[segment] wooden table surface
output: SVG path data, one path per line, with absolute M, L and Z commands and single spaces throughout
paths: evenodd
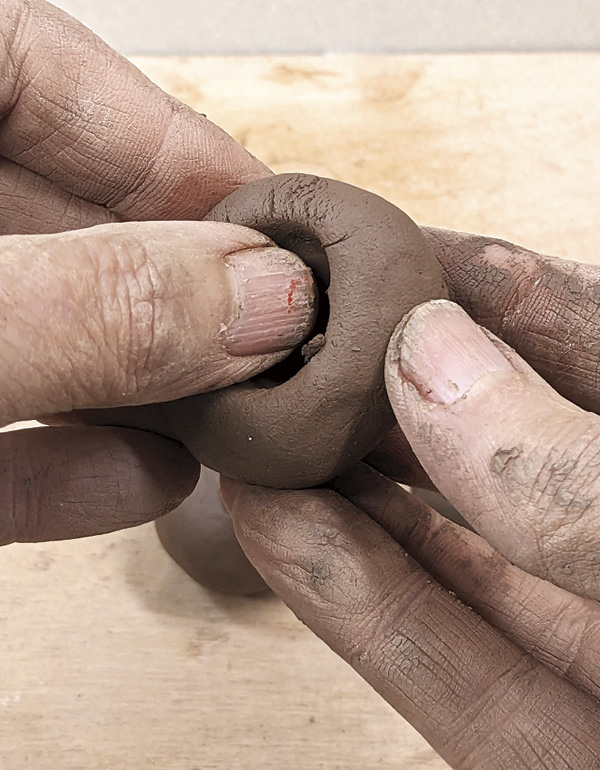
M 0 770 L 231 770 L 351 770 L 384 769 L 439 770 L 447 766 L 426 743 L 275 599 L 217 598 L 196 585 L 162 552 L 151 526 L 80 542 L 7 547 L 0 551 L 0 644 L 4 652 L 0 672 Z M 369 188 L 394 201 L 421 223 L 498 235 L 540 250 L 586 261 L 595 261 L 600 182 L 599 103 L 600 54 L 365 58 L 143 59 L 137 63 L 165 88 L 214 119 L 277 171 L 305 170 L 335 177 Z

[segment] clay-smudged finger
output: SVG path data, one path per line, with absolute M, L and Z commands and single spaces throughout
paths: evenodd
M 597 332 L 597 321 L 600 310 L 600 267 L 548 257 L 492 237 L 427 228 L 423 228 L 423 232 L 442 266 L 451 299 L 464 308 L 472 318 L 509 344 L 562 395 L 584 408 L 596 412 L 600 411 L 600 370 L 597 365 L 600 355 L 600 336 Z
M 181 445 L 156 435 L 132 429 L 71 427 L 67 428 L 36 428 L 0 433 L 0 544 L 70 539 L 106 533 L 152 521 L 176 507 L 193 491 L 199 472 L 198 464 Z
M 551 754 L 555 768 L 595 768 L 600 747 L 600 715 L 596 701 L 533 660 L 434 581 L 379 525 L 341 496 L 325 490 L 291 492 L 252 487 L 225 479 L 222 484 L 224 500 L 234 519 L 237 534 L 247 554 L 267 582 L 293 610 L 295 614 L 375 688 L 395 708 L 414 725 L 455 770 L 544 770 L 549 766 L 544 758 Z
M 117 54 L 80 23 L 44 0 L 4 0 L 0 17 L 0 155 L 60 185 L 66 191 L 106 207 L 123 219 L 200 219 L 221 199 L 245 182 L 268 175 L 267 169 L 209 120 L 164 93 L 129 62 Z
M 593 598 L 600 598 L 600 536 L 598 528 L 600 483 L 598 452 L 600 433 L 600 418 L 564 400 L 507 346 L 476 325 L 460 307 L 444 300 L 421 305 L 410 313 L 393 336 L 387 353 L 386 378 L 390 399 L 400 425 L 420 461 L 437 488 L 488 542 L 515 564 L 566 589 Z
M 600 699 L 600 604 L 575 595 L 523 571 L 506 560 L 478 535 L 450 521 L 382 475 L 362 464 L 351 469 L 335 481 L 336 489 L 355 505 L 364 511 L 387 531 L 407 552 L 448 589 L 519 646 L 577 686 Z
M 315 314 L 314 285 L 310 271 L 298 257 L 276 247 L 264 235 L 233 225 L 202 222 L 110 224 L 59 235 L 11 236 L 0 239 L 0 314 L 4 320 L 0 342 L 0 420 L 2 424 L 80 408 L 131 405 L 171 400 L 244 380 L 278 362 L 309 333 Z

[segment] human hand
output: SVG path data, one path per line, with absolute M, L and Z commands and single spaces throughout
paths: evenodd
M 600 413 L 600 370 L 597 365 L 600 355 L 600 338 L 597 332 L 597 319 L 600 312 L 600 269 L 596 266 L 545 256 L 495 238 L 423 227 L 423 232 L 441 265 L 451 299 L 465 309 L 473 319 L 509 344 L 564 397 L 589 411 Z M 421 467 L 401 430 L 397 426 L 368 457 L 369 463 L 391 478 L 417 487 L 432 488 L 431 481 Z
M 596 769 L 600 752 L 600 577 L 598 514 L 600 483 L 596 448 L 600 418 L 563 399 L 506 345 L 476 326 L 462 310 L 449 302 L 433 302 L 413 310 L 391 340 L 386 367 L 388 390 L 399 424 L 429 477 L 477 531 L 473 533 L 447 520 L 365 464 L 346 472 L 332 490 L 275 491 L 223 480 L 223 494 L 244 550 L 266 581 L 311 629 L 358 671 L 391 704 L 410 721 L 456 770 Z M 578 370 L 591 372 L 594 362 L 581 359 Z M 576 364 L 576 351 L 569 346 L 565 354 Z M 566 272 L 577 272 L 577 266 L 565 265 Z M 591 283 L 595 269 L 585 268 Z
M 0 24 L 0 234 L 57 232 L 122 220 L 199 220 L 220 200 L 242 184 L 269 174 L 269 170 L 206 118 L 164 92 L 77 21 L 44 0 L 4 0 Z
M 198 218 L 239 184 L 267 173 L 263 166 L 207 120 L 167 96 L 78 23 L 46 2 L 7 0 L 0 21 L 0 234 L 0 425 L 90 406 L 102 408 L 168 400 L 238 382 L 270 366 L 301 340 L 312 323 L 313 293 L 308 271 L 298 258 L 277 248 L 265 236 L 239 227 L 196 222 L 122 222 L 118 220 Z M 176 506 L 195 486 L 199 465 L 180 445 L 158 436 L 129 429 L 76 426 L 0 433 L 0 543 L 74 537 L 99 533 L 148 521 Z M 291 307 L 287 302 L 292 281 L 296 289 Z

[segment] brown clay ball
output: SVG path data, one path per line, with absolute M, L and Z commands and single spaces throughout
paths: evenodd
M 383 370 L 385 353 L 390 335 L 407 311 L 423 301 L 447 296 L 440 267 L 418 226 L 394 205 L 376 195 L 344 183 L 303 174 L 283 174 L 245 185 L 222 201 L 210 214 L 208 219 L 239 224 L 261 231 L 282 247 L 298 253 L 312 269 L 322 289 L 320 318 L 312 338 L 303 349 L 305 361 L 292 358 L 255 381 L 163 405 L 163 415 L 169 422 L 169 433 L 180 439 L 202 463 L 226 475 L 254 484 L 282 488 L 310 487 L 326 482 L 367 455 L 394 424 L 394 417 L 385 392 Z
M 300 255 L 313 270 L 321 289 L 321 308 L 316 327 L 303 349 L 257 381 L 163 405 L 160 417 L 169 434 L 181 440 L 203 464 L 235 478 L 261 485 L 292 488 L 312 486 L 329 480 L 371 452 L 395 422 L 384 388 L 383 363 L 390 334 L 407 311 L 422 301 L 446 296 L 440 267 L 417 226 L 395 206 L 373 194 L 340 182 L 299 174 L 285 174 L 250 184 L 235 192 L 214 209 L 209 219 L 244 225 L 263 232 L 281 246 Z M 216 474 L 204 468 L 199 486 L 191 499 L 156 524 L 165 549 L 194 579 L 212 590 L 245 594 L 265 590 L 265 585 L 245 557 L 221 501 Z

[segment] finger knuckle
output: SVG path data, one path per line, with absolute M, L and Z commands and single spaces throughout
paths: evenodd
M 416 570 L 404 576 L 403 581 L 398 581 L 397 576 L 382 580 L 371 586 L 367 602 L 353 605 L 345 615 L 346 634 L 350 642 L 347 658 L 352 666 L 359 669 L 372 667 L 385 674 L 386 679 L 394 681 L 401 677 L 410 679 L 423 652 L 419 634 L 414 632 L 421 620 L 422 609 L 433 589 L 431 584 L 424 584 Z M 432 642 L 430 633 L 427 642 Z
M 586 571 L 600 573 L 600 557 L 596 557 L 598 541 L 594 524 L 598 510 L 600 466 L 600 425 L 595 419 L 592 426 L 576 426 L 544 452 L 538 465 L 537 472 L 528 492 L 528 505 L 535 510 L 538 517 L 542 512 L 543 518 L 538 529 L 538 550 L 544 576 L 557 579 L 562 583 L 565 578 L 579 571 L 583 560 Z
M 553 629 L 553 635 L 561 640 L 568 640 L 568 645 L 563 644 L 565 651 L 563 657 L 558 661 L 550 661 L 560 669 L 562 674 L 576 680 L 583 680 L 587 689 L 596 694 L 600 692 L 600 682 L 597 678 L 598 672 L 597 654 L 600 649 L 600 622 L 587 604 L 574 607 L 570 600 L 565 600 L 567 607 Z M 546 649 L 551 645 L 546 644 Z
M 154 379 L 166 364 L 169 345 L 165 307 L 170 285 L 168 266 L 159 264 L 150 254 L 144 243 L 134 237 L 122 241 L 104 242 L 97 251 L 94 243 L 92 259 L 96 262 L 98 289 L 98 313 L 93 334 L 98 337 L 97 344 L 105 353 L 103 384 L 106 397 L 114 397 L 122 402 L 124 398 L 134 400 L 150 388 Z

